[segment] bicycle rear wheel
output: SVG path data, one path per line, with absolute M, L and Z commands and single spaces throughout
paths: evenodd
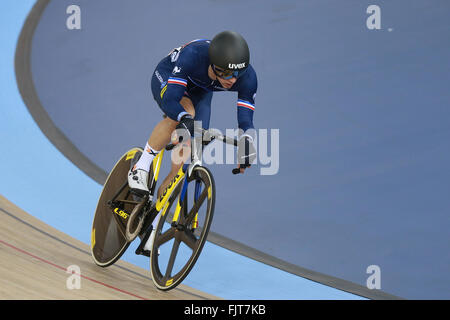
M 111 265 L 117 261 L 127 249 L 130 243 L 127 239 L 126 234 L 126 230 L 127 222 L 136 204 L 133 204 L 135 201 L 128 187 L 127 176 L 132 161 L 139 157 L 143 150 L 140 148 L 133 148 L 122 156 L 111 171 L 105 183 L 97 205 L 93 222 L 91 234 L 91 252 L 94 262 L 101 267 L 106 267 Z M 116 205 L 111 205 L 110 201 L 114 199 L 130 201 L 130 203 L 118 201 Z
M 156 287 L 161 290 L 169 290 L 174 288 L 182 282 L 192 269 L 198 258 L 206 241 L 213 217 L 215 202 L 215 184 L 211 172 L 205 167 L 198 166 L 194 168 L 190 177 L 186 177 L 187 181 L 186 189 L 183 193 L 183 186 L 184 182 L 179 184 L 166 205 L 161 211 L 161 216 L 157 225 L 155 238 L 151 252 L 151 259 L 150 264 L 152 279 Z M 177 206 L 173 215 L 169 211 L 174 202 Z

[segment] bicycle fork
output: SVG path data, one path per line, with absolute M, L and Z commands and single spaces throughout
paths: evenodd
M 176 207 L 172 221 L 171 226 L 176 228 L 180 230 L 187 226 L 179 223 L 180 214 L 182 207 L 184 201 L 187 196 L 188 181 L 188 177 L 186 175 L 183 185 L 182 190 L 178 199 Z M 195 182 L 195 186 L 194 201 L 197 201 L 201 193 L 201 183 L 196 180 Z M 196 212 L 193 220 L 191 224 L 191 229 L 192 231 L 198 227 L 198 212 Z M 187 211 L 187 208 L 184 209 Z M 185 204 L 187 204 L 187 200 L 186 202 Z

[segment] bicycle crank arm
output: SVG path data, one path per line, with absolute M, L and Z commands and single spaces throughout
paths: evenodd
M 175 228 L 179 231 L 182 231 L 186 230 L 186 226 L 182 224 L 178 224 L 177 222 L 173 222 L 172 221 L 171 226 Z

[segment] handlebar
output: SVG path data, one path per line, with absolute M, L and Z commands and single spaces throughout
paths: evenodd
M 236 139 L 226 136 L 223 135 L 217 131 L 215 131 L 212 129 L 206 130 L 202 128 L 197 129 L 196 127 L 196 133 L 201 133 L 202 135 L 202 144 L 206 146 L 214 140 L 216 139 L 225 143 L 230 144 L 236 146 L 238 146 L 238 142 Z M 178 146 L 178 142 L 176 143 L 170 143 L 164 148 L 169 151 L 173 149 L 177 144 Z
M 224 142 L 222 143 L 230 144 L 236 146 L 238 146 L 238 140 L 221 134 L 221 133 L 212 129 L 206 130 L 202 128 L 195 128 L 197 134 L 198 133 L 202 134 L 202 145 L 206 146 L 214 140 L 218 140 Z M 172 150 L 179 142 L 175 143 L 175 144 L 171 142 L 167 145 L 166 145 L 165 149 L 168 151 Z M 240 172 L 240 168 L 234 168 L 232 171 L 233 174 L 239 174 Z M 245 167 L 242 164 L 241 167 Z

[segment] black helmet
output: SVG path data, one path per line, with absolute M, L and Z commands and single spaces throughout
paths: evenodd
M 244 71 L 248 67 L 250 58 L 249 48 L 244 38 L 238 33 L 231 31 L 223 31 L 214 37 L 210 44 L 209 51 L 210 63 L 224 70 Z

